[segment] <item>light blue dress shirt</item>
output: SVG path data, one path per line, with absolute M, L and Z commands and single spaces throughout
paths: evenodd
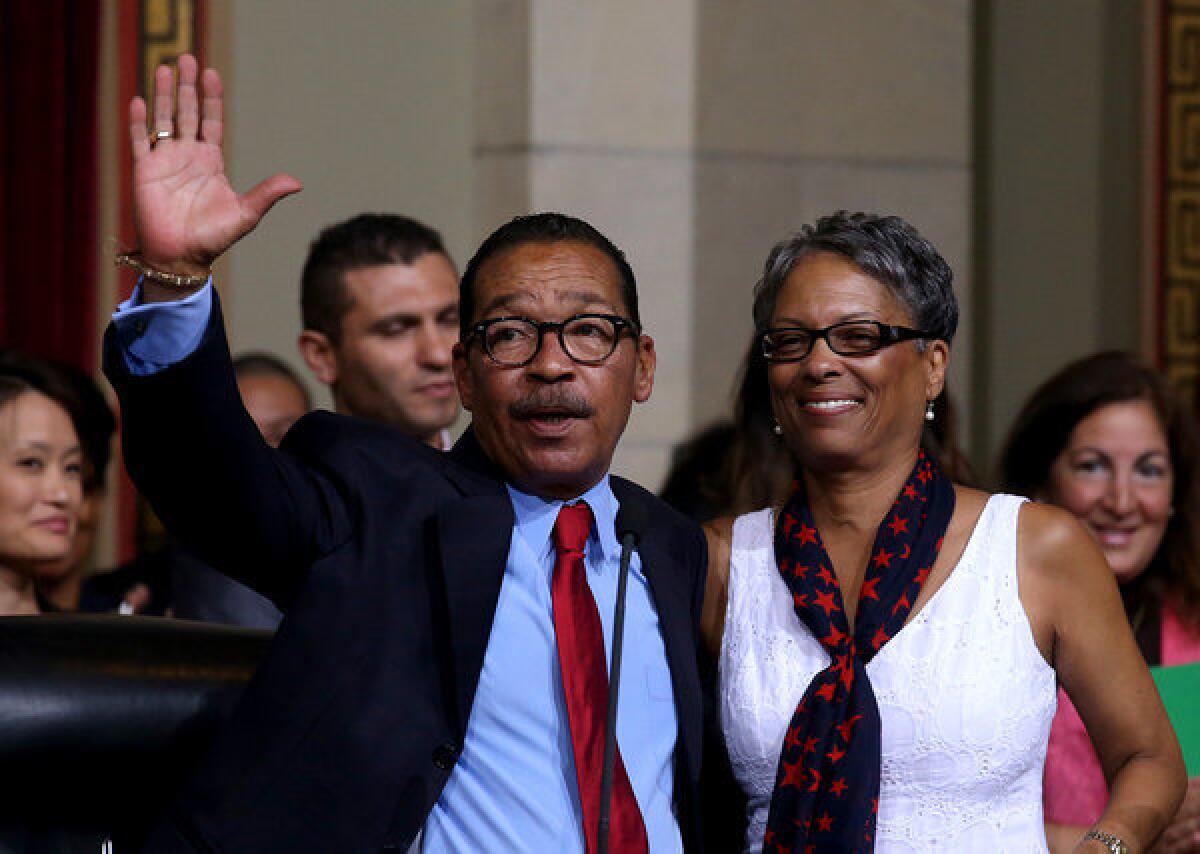
M 556 645 L 551 596 L 554 550 L 551 535 L 561 502 L 544 500 L 507 486 L 516 514 L 505 573 L 461 755 L 423 829 L 420 846 L 426 852 L 493 851 L 584 852 L 582 816 Z M 674 810 L 673 761 L 678 729 L 669 669 L 659 619 L 636 553 L 630 567 L 616 737 L 654 852 L 682 852 L 682 841 Z M 140 305 L 138 291 L 114 313 L 114 324 L 132 372 L 147 375 L 186 358 L 199 344 L 211 310 L 211 282 L 182 302 Z M 618 504 L 607 477 L 583 495 L 595 519 L 585 551 L 586 574 L 601 617 L 607 656 L 611 656 L 612 628 L 620 552 L 614 526 Z
M 424 852 L 493 851 L 581 852 L 585 849 L 573 751 L 558 661 L 550 585 L 555 558 L 551 533 L 562 501 L 547 501 L 508 487 L 516 517 L 498 603 L 461 757 L 424 827 Z M 635 553 L 630 570 L 616 737 L 654 852 L 682 852 L 682 842 L 673 807 L 673 759 L 678 725 L 664 644 L 648 586 Z M 611 654 L 612 626 L 620 553 L 614 526 L 618 504 L 607 477 L 581 497 L 591 507 L 595 522 L 585 550 L 586 575 L 601 618 L 607 654 Z
M 164 303 L 141 304 L 141 279 L 130 298 L 119 304 L 112 317 L 128 368 L 135 375 L 149 375 L 161 370 L 191 354 L 200 345 L 212 308 L 212 276 L 202 289 L 182 300 Z

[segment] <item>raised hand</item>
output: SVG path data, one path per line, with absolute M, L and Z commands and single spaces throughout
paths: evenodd
M 301 190 L 301 183 L 290 175 L 277 174 L 257 184 L 244 195 L 237 194 L 226 177 L 221 148 L 223 125 L 223 101 L 220 77 L 213 69 L 205 70 L 197 93 L 197 62 L 192 55 L 183 55 L 178 60 L 179 84 L 174 119 L 172 113 L 174 75 L 169 67 L 161 64 L 155 72 L 153 143 L 146 127 L 147 106 L 139 96 L 131 100 L 129 112 L 133 163 L 133 194 L 135 227 L 143 260 L 152 267 L 169 272 L 202 276 L 214 259 L 256 226 L 264 214 L 281 198 Z

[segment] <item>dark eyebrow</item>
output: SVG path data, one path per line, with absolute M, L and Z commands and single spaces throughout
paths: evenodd
M 419 324 L 421 319 L 418 315 L 403 313 L 395 313 L 377 319 L 368 327 L 372 330 L 382 329 L 397 323 L 403 323 L 409 325 Z
M 19 451 L 33 449 L 44 453 L 51 454 L 53 450 L 52 446 L 48 443 L 36 440 L 16 444 L 15 450 Z M 69 447 L 63 452 L 66 455 L 77 453 L 81 453 L 81 446 L 77 444 Z

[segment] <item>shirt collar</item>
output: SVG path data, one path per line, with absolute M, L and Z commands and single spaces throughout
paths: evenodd
M 545 499 L 520 491 L 510 484 L 505 484 L 513 504 L 517 526 L 525 532 L 525 537 L 529 543 L 545 543 L 547 548 L 552 548 L 551 535 L 559 510 L 563 505 L 582 500 L 588 504 L 593 514 L 593 526 L 589 536 L 588 543 L 594 565 L 599 566 L 607 557 L 620 554 L 614 526 L 618 503 L 610 485 L 609 476 L 605 475 L 598 483 L 581 495 L 566 501 Z

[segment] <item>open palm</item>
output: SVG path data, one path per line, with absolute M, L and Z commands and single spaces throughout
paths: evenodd
M 221 150 L 223 99 L 220 78 L 214 70 L 206 70 L 200 82 L 202 93 L 197 92 L 197 65 L 194 58 L 186 54 L 179 59 L 179 89 L 174 119 L 172 113 L 173 74 L 167 66 L 158 67 L 155 80 L 154 125 L 156 136 L 163 137 L 152 144 L 146 129 L 146 103 L 137 97 L 130 104 L 130 129 L 133 157 L 133 195 L 135 227 L 142 256 L 149 265 L 177 272 L 196 272 L 206 268 L 231 245 L 256 226 L 263 215 L 276 201 L 302 188 L 297 180 L 283 173 L 268 178 L 243 195 L 237 193 L 227 179 Z

